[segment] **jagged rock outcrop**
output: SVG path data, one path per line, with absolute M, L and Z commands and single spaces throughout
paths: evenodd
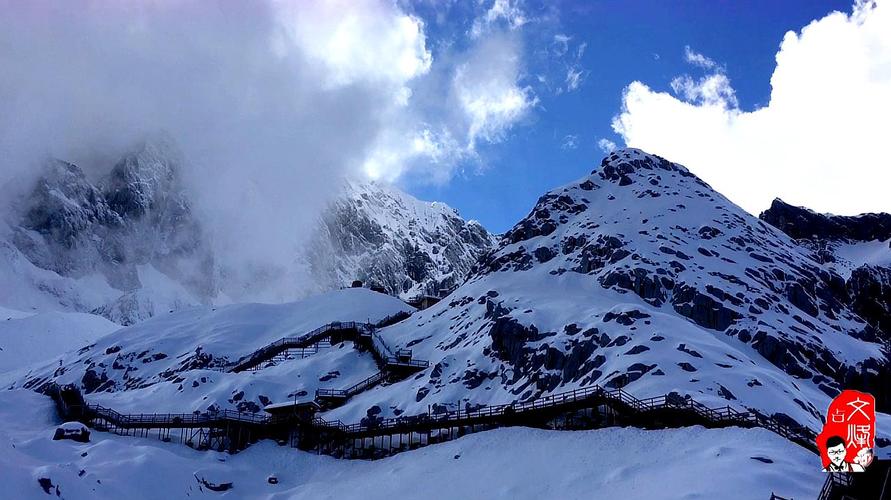
M 20 222 L 13 230 L 12 243 L 34 265 L 65 277 L 78 278 L 99 275 L 113 289 L 120 291 L 122 297 L 95 307 L 94 311 L 122 324 L 131 324 L 161 311 L 209 300 L 216 292 L 214 259 L 201 226 L 192 214 L 190 203 L 179 178 L 182 160 L 170 140 L 161 139 L 146 142 L 126 155 L 96 184 L 91 183 L 78 165 L 51 159 L 29 196 L 22 201 Z M 151 298 L 134 299 L 143 289 L 146 278 L 158 287 Z

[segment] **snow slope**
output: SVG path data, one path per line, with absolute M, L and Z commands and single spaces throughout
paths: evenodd
M 84 313 L 46 312 L 0 320 L 0 373 L 10 371 L 55 358 L 63 353 L 89 345 L 97 339 L 120 328 L 120 326 L 100 316 Z
M 30 316 L 36 313 L 21 311 L 16 309 L 12 309 L 0 306 L 0 320 L 18 319 Z
M 38 481 L 44 479 L 50 494 L 69 499 L 167 498 L 322 499 L 469 498 L 539 499 L 638 498 L 665 499 L 692 498 L 765 499 L 773 492 L 788 498 L 814 498 L 825 479 L 813 455 L 764 430 L 686 428 L 660 431 L 618 428 L 591 431 L 559 432 L 521 428 L 499 429 L 375 461 L 345 461 L 303 452 L 264 441 L 236 455 L 196 451 L 184 446 L 148 438 L 122 437 L 94 431 L 89 443 L 50 440 L 56 423 L 50 399 L 28 391 L 0 391 L 0 480 L 5 491 L 22 500 L 48 498 Z M 200 487 L 197 478 L 233 483 L 230 492 L 216 493 Z M 280 482 L 273 486 L 265 479 L 274 473 Z
M 843 277 L 849 278 L 853 270 L 863 266 L 874 266 L 891 268 L 891 239 L 884 241 L 879 240 L 863 242 L 854 242 L 846 243 L 838 242 L 833 245 L 833 253 L 836 257 L 835 268 Z
M 239 304 L 215 308 L 203 306 L 159 316 L 100 338 L 91 348 L 65 354 L 61 368 L 56 361 L 5 376 L 17 386 L 52 379 L 62 383 L 75 382 L 80 384 L 92 400 L 125 412 L 183 412 L 206 409 L 211 406 L 257 412 L 268 403 L 312 396 L 318 387 L 339 388 L 346 387 L 375 373 L 377 369 L 371 354 L 358 352 L 350 346 L 336 345 L 304 359 L 296 359 L 256 372 L 226 373 L 213 368 L 239 358 L 279 338 L 298 335 L 334 321 L 376 322 L 387 316 L 413 309 L 398 298 L 359 288 L 334 291 L 288 304 Z

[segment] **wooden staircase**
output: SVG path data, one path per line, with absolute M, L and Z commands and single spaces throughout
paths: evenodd
M 378 325 L 393 323 L 394 318 L 388 317 L 375 324 L 354 322 L 332 322 L 296 337 L 285 337 L 264 346 L 222 369 L 229 372 L 256 371 L 298 355 L 302 357 L 316 353 L 320 347 L 329 347 L 333 342 L 352 341 L 357 347 L 371 352 L 379 368 L 378 372 L 355 384 L 344 389 L 317 389 L 314 400 L 324 409 L 330 409 L 344 404 L 348 399 L 385 381 L 397 381 L 429 367 L 429 362 L 422 360 L 413 359 L 411 349 L 400 349 L 394 353 L 377 331 Z M 404 320 L 407 315 L 397 315 Z

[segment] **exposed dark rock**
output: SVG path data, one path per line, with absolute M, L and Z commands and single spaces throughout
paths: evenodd
M 686 344 L 682 343 L 677 346 L 677 350 L 683 352 L 684 352 L 694 357 L 701 358 L 702 358 L 702 355 L 698 352 L 692 349 L 686 348 Z
M 628 290 L 633 292 L 652 305 L 659 306 L 664 302 L 666 297 L 665 290 L 673 288 L 675 281 L 666 277 L 656 277 L 643 268 L 620 268 L 606 273 L 600 279 L 600 283 L 604 288 L 608 288 Z
M 863 266 L 853 271 L 847 285 L 851 299 L 851 306 L 855 313 L 876 329 L 886 342 L 891 342 L 891 269 L 874 266 Z
M 694 366 L 689 363 L 685 362 L 677 363 L 677 365 L 685 371 L 692 372 L 698 371 L 697 370 Z
M 694 287 L 686 284 L 679 284 L 675 289 L 672 299 L 672 304 L 677 312 L 683 316 L 706 328 L 722 331 L 726 330 L 733 322 L 742 317 L 740 313 L 727 307 L 722 303 L 717 301 L 708 295 L 702 293 Z
M 788 204 L 779 199 L 775 199 L 772 203 L 770 208 L 759 215 L 761 219 L 779 229 L 790 236 L 797 239 L 845 239 L 861 241 L 884 240 L 891 238 L 891 214 L 865 214 L 857 216 L 842 216 L 819 214 L 803 207 L 796 207 Z

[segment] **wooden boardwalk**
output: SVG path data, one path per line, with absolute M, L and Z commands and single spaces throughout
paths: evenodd
M 673 394 L 639 400 L 621 389 L 607 390 L 597 385 L 527 401 L 481 408 L 473 411 L 458 411 L 403 417 L 349 424 L 338 421 L 328 421 L 315 415 L 295 414 L 267 416 L 231 411 L 183 414 L 122 414 L 111 409 L 85 402 L 77 387 L 51 384 L 44 389 L 55 401 L 62 419 L 80 421 L 94 428 L 124 435 L 156 436 L 165 441 L 177 440 L 196 448 L 236 452 L 261 439 L 271 439 L 303 449 L 345 458 L 376 458 L 455 438 L 470 433 L 504 426 L 525 426 L 556 429 L 585 429 L 621 425 L 630 425 L 651 429 L 657 429 L 697 425 L 713 428 L 733 426 L 765 428 L 816 453 L 815 435 L 810 429 L 789 427 L 757 412 L 737 410 L 728 406 L 717 408 L 706 407 L 692 399 Z
M 375 458 L 455 438 L 470 433 L 504 426 L 524 426 L 555 429 L 585 429 L 624 425 L 653 429 L 700 425 L 712 428 L 733 426 L 765 428 L 816 453 L 815 432 L 807 428 L 786 425 L 755 411 L 742 411 L 729 407 L 710 408 L 689 397 L 675 394 L 639 399 L 621 389 L 608 390 L 597 385 L 524 401 L 475 409 L 378 419 L 369 418 L 353 424 L 326 420 L 316 415 L 315 411 L 341 405 L 351 397 L 387 381 L 399 380 L 428 367 L 429 362 L 413 359 L 411 350 L 392 351 L 376 330 L 380 327 L 397 321 L 405 316 L 383 319 L 377 324 L 350 322 L 333 322 L 296 337 L 283 337 L 219 369 L 232 372 L 261 369 L 296 352 L 302 355 L 317 352 L 319 347 L 349 340 L 356 346 L 373 353 L 379 372 L 345 389 L 318 389 L 314 402 L 277 405 L 272 416 L 228 410 L 214 412 L 125 414 L 85 401 L 78 387 L 47 383 L 40 389 L 52 397 L 62 419 L 80 421 L 93 428 L 122 435 L 155 436 L 165 441 L 178 441 L 196 448 L 236 452 L 261 439 L 270 439 L 299 448 L 346 458 Z

